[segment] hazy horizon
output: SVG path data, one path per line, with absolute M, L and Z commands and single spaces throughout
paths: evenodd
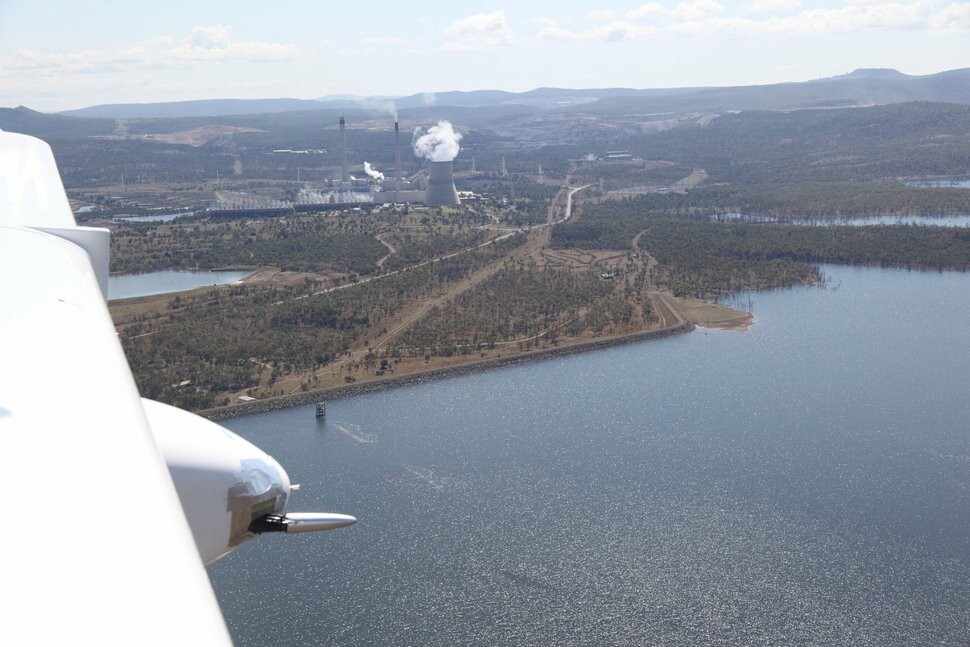
M 679 86 L 657 87 L 605 86 L 567 87 L 544 85 L 520 91 L 512 91 L 501 88 L 476 88 L 468 90 L 444 90 L 436 92 L 417 92 L 406 95 L 361 95 L 339 94 L 305 97 L 272 96 L 243 98 L 239 97 L 208 97 L 167 101 L 106 102 L 59 110 L 37 110 L 41 112 L 53 114 L 94 107 L 112 105 L 146 105 L 187 103 L 211 101 L 285 101 L 289 100 L 326 102 L 333 101 L 347 101 L 360 102 L 362 108 L 372 107 L 376 110 L 385 110 L 383 106 L 371 106 L 368 102 L 384 101 L 389 102 L 427 94 L 429 106 L 435 103 L 436 95 L 452 92 L 507 92 L 515 94 L 522 94 L 542 89 L 574 90 L 578 91 L 627 88 L 634 91 L 651 90 L 671 90 L 695 87 L 699 89 L 711 89 L 747 86 Z M 956 70 L 944 69 L 919 75 L 910 75 L 894 68 L 854 68 L 843 73 L 815 79 L 806 79 L 802 81 L 783 81 L 760 84 L 748 84 L 748 87 L 755 87 L 830 79 L 848 75 L 861 70 L 889 70 L 899 72 L 907 77 L 927 76 Z M 2 108 L 13 108 L 18 106 L 4 106 Z M 37 109 L 26 104 L 26 108 Z
M 874 4 L 865 0 L 780 0 L 656 2 L 619 1 L 595 10 L 543 0 L 525 5 L 486 2 L 473 11 L 453 3 L 428 1 L 376 6 L 364 13 L 357 6 L 294 2 L 271 14 L 261 3 L 242 2 L 227 13 L 223 5 L 196 5 L 183 0 L 149 6 L 110 2 L 66 6 L 46 0 L 14 0 L 0 4 L 0 106 L 25 106 L 47 112 L 118 103 L 148 103 L 212 99 L 296 98 L 315 99 L 330 95 L 389 96 L 490 89 L 520 92 L 542 87 L 581 88 L 659 88 L 754 85 L 812 80 L 845 74 L 859 68 L 891 68 L 913 76 L 970 66 L 970 2 L 906 1 Z

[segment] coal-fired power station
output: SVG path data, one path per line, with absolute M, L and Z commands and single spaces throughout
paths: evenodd
M 414 128 L 412 147 L 415 156 L 427 160 L 428 170 L 425 184 L 424 173 L 416 173 L 409 179 L 405 177 L 401 157 L 400 126 L 396 118 L 393 125 L 393 177 L 387 177 L 367 161 L 363 161 L 363 170 L 367 177 L 356 177 L 350 173 L 347 145 L 347 120 L 339 116 L 339 176 L 324 180 L 316 186 L 305 180 L 295 198 L 283 200 L 244 193 L 218 198 L 218 202 L 206 210 L 211 216 L 222 218 L 239 218 L 253 216 L 284 216 L 291 213 L 306 213 L 345 209 L 356 209 L 371 205 L 411 203 L 432 206 L 459 206 L 461 202 L 454 180 L 453 161 L 459 153 L 462 136 L 449 122 L 442 120 L 426 129 Z M 312 152 L 308 150 L 278 149 L 273 154 L 288 155 Z M 297 182 L 301 168 L 297 166 Z M 420 190 L 419 183 L 427 188 Z
M 454 182 L 452 161 L 429 161 L 429 181 L 424 204 L 431 206 L 455 206 L 460 204 L 458 193 Z

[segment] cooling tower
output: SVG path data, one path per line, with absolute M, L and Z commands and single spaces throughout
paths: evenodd
M 459 205 L 459 200 L 453 177 L 453 161 L 447 161 L 437 162 L 432 160 L 429 164 L 429 184 L 426 192 L 425 203 L 430 206 Z

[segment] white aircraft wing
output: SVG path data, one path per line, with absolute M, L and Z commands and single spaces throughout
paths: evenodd
M 225 625 L 163 459 L 155 443 L 88 255 L 77 245 L 50 233 L 23 226 L 25 210 L 39 227 L 71 227 L 74 223 L 55 167 L 51 189 L 53 158 L 45 143 L 29 137 L 0 132 L 0 455 L 4 460 L 0 483 L 12 499 L 0 554 L 5 591 L 3 609 L 5 631 L 12 644 L 180 644 L 189 636 L 192 644 L 230 644 Z
M 4 459 L 0 487 L 11 496 L 0 559 L 5 592 L 2 613 L 5 637 L 17 645 L 95 644 L 118 645 L 230 644 L 229 636 L 203 566 L 261 532 L 323 529 L 353 524 L 353 517 L 329 514 L 285 515 L 283 510 L 290 487 L 287 475 L 272 458 L 219 426 L 182 411 L 140 399 L 106 306 L 108 231 L 76 226 L 49 147 L 33 137 L 0 132 L 0 455 Z

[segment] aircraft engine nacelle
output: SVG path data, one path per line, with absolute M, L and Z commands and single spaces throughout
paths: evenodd
M 202 560 L 208 564 L 231 552 L 256 535 L 268 532 L 301 533 L 345 527 L 355 523 L 356 517 L 342 514 L 313 512 L 284 513 L 289 493 L 299 487 L 291 485 L 288 475 L 275 459 L 257 447 L 222 426 L 196 415 L 171 406 L 142 398 L 142 404 L 150 427 L 167 466 Z
M 201 557 L 207 564 L 227 554 L 255 535 L 249 527 L 261 518 L 282 515 L 291 487 L 288 475 L 277 461 L 254 445 L 219 425 L 194 414 L 154 401 L 143 399 L 143 406 L 150 426 L 170 472 Z

